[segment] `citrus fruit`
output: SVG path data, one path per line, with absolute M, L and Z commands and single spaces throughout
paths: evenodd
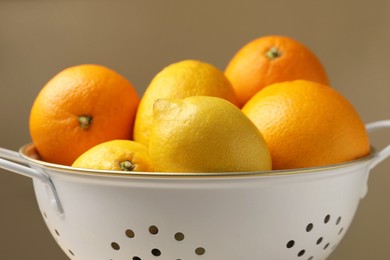
M 276 83 L 266 87 L 249 100 L 242 110 L 254 123 L 263 135 L 272 154 L 273 170 L 321 166 L 345 162 L 365 156 L 369 153 L 369 142 L 365 126 L 356 110 L 349 101 L 334 89 L 321 84 L 305 80 L 298 80 L 288 82 Z
M 329 83 L 326 71 L 319 60 L 312 51 L 301 43 L 291 38 L 283 36 L 275 36 L 271 35 L 257 38 L 244 45 L 232 58 L 225 69 L 225 74 L 231 82 L 235 90 L 241 106 L 245 104 L 251 97 L 264 87 L 273 83 L 300 79 L 304 79 L 313 81 L 328 85 Z
M 225 76 L 223 72 L 211 64 L 196 60 L 185 60 L 171 64 L 166 67 L 155 76 L 150 83 L 141 99 L 136 118 L 134 129 L 134 140 L 144 144 L 148 145 L 153 115 L 153 103 L 160 98 L 182 98 L 199 95 L 208 96 L 214 96 L 226 99 L 235 104 L 238 104 L 235 93 L 231 84 Z
M 147 147 L 139 143 L 129 140 L 113 140 L 111 141 L 103 142 L 89 149 L 77 158 L 72 165 L 74 167 L 101 170 L 131 171 L 152 171 L 152 164 L 149 157 L 149 153 Z
M 206 96 L 194 96 L 182 99 L 159 99 L 154 103 L 153 126 L 149 147 L 150 155 L 156 170 L 164 172 L 230 172 L 271 170 L 271 162 L 268 148 L 261 134 L 254 124 L 233 104 L 221 98 Z
M 60 72 L 51 79 L 41 90 L 35 100 L 30 113 L 30 134 L 35 147 L 43 160 L 54 163 L 71 165 L 77 157 L 90 148 L 102 142 L 115 139 L 131 139 L 132 131 L 137 107 L 139 103 L 139 98 L 132 84 L 126 79 L 115 71 L 100 65 L 85 64 L 71 67 Z

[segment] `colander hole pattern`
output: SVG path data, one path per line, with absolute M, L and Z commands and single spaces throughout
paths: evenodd
M 326 225 L 330 228 L 336 227 L 338 237 L 344 232 L 344 228 L 341 224 L 343 218 L 339 215 L 335 221 L 331 221 L 332 219 L 331 215 L 327 214 L 324 218 L 322 223 L 316 224 L 311 222 L 306 225 L 304 229 L 304 233 L 309 233 L 313 231 L 317 225 Z M 292 239 L 285 244 L 287 249 L 292 250 L 296 250 L 297 259 L 305 259 L 305 256 L 309 255 L 305 248 L 298 248 L 296 240 Z M 322 250 L 327 250 L 331 246 L 330 242 L 325 242 L 326 238 L 324 236 L 320 236 L 313 242 L 317 246 L 322 247 Z M 159 231 L 158 226 L 152 225 L 148 229 L 148 233 L 152 236 L 158 235 Z M 204 255 L 206 251 L 204 247 L 198 247 L 194 249 L 194 255 L 200 256 Z M 185 237 L 184 233 L 180 232 L 176 232 L 173 237 L 177 242 L 183 241 Z M 137 236 L 132 229 L 126 229 L 124 233 L 128 238 L 133 239 Z M 155 257 L 158 257 L 162 255 L 162 251 L 157 248 L 153 248 L 150 250 L 150 254 Z M 111 242 L 111 248 L 116 251 L 120 250 L 121 246 L 116 242 Z M 61 237 L 60 232 L 56 229 L 52 229 L 53 232 L 56 236 L 56 240 Z M 130 259 L 135 260 L 143 260 L 140 256 L 134 256 Z M 45 212 L 41 212 L 45 220 L 48 220 L 48 216 Z M 314 255 L 310 255 L 306 260 L 315 260 Z M 68 249 L 69 255 L 75 256 L 74 252 L 70 249 Z M 334 249 L 338 244 L 334 244 L 331 249 Z M 183 260 L 178 258 L 177 260 Z
M 194 249 L 194 254 L 198 256 L 203 256 L 206 252 L 206 251 L 204 247 L 198 247 Z M 159 231 L 158 227 L 154 225 L 150 225 L 148 229 L 150 235 L 156 235 L 160 232 Z M 177 232 L 174 234 L 174 238 L 177 242 L 181 242 L 185 239 L 185 235 L 181 232 Z M 162 254 L 161 250 L 157 248 L 153 248 L 150 252 L 152 256 L 158 257 L 162 255 Z M 125 232 L 126 236 L 131 239 L 135 238 L 136 235 L 134 231 L 130 229 L 126 229 Z M 110 246 L 113 250 L 117 251 L 121 249 L 121 246 L 116 242 L 112 242 Z M 52 230 L 56 235 L 55 237 L 57 241 L 61 237 L 60 232 L 56 229 Z M 134 256 L 130 259 L 135 260 L 143 260 L 140 256 Z M 46 213 L 42 211 L 42 214 L 45 220 L 48 221 L 48 217 Z M 75 256 L 74 252 L 70 249 L 68 249 L 68 252 L 73 256 Z M 183 260 L 179 258 L 177 259 L 174 260 Z M 112 260 L 114 259 L 110 259 L 108 260 Z
M 154 225 L 150 225 L 148 229 L 150 235 L 153 236 L 158 235 L 159 231 L 158 227 Z M 176 232 L 173 237 L 177 242 L 181 242 L 185 239 L 185 235 L 181 232 Z M 206 251 L 204 247 L 198 247 L 194 249 L 194 254 L 198 256 L 203 256 L 206 252 Z M 158 248 L 152 248 L 150 251 L 151 255 L 158 257 L 162 255 L 162 251 Z M 128 230 L 125 230 L 125 233 L 128 238 L 133 239 L 137 236 L 136 235 L 134 231 L 130 229 L 126 229 Z M 111 248 L 116 251 L 120 250 L 121 246 L 116 242 L 112 242 L 111 244 Z M 134 256 L 133 255 L 132 260 L 142 260 L 142 258 L 138 256 Z M 174 260 L 183 260 L 178 258 Z
M 322 223 L 315 224 L 311 222 L 306 225 L 305 230 L 306 233 L 310 233 L 314 230 L 316 226 L 325 225 L 329 228 L 336 230 L 337 236 L 340 236 L 343 232 L 345 228 L 341 225 L 342 217 L 338 216 L 335 221 L 331 221 L 332 219 L 331 215 L 327 214 L 324 218 Z M 296 250 L 296 255 L 297 259 L 301 259 L 314 260 L 316 256 L 309 254 L 305 248 L 298 248 L 297 244 L 297 240 L 291 239 L 285 245 L 287 249 L 292 250 Z M 321 247 L 323 251 L 329 249 L 332 243 L 326 241 L 326 236 L 319 236 L 316 240 L 312 241 L 315 245 Z M 332 245 L 332 250 L 338 245 Z M 308 254 L 309 258 L 305 258 Z M 333 241 L 332 239 L 329 240 Z
M 149 234 L 153 236 L 158 234 L 159 230 L 157 226 L 153 225 L 152 225 L 148 227 Z M 198 256 L 203 256 L 206 252 L 206 251 L 204 247 L 198 247 L 194 249 L 194 254 Z M 174 238 L 177 242 L 181 242 L 185 239 L 185 235 L 181 232 L 177 232 L 174 234 Z M 161 250 L 157 248 L 153 248 L 150 252 L 152 256 L 158 257 L 162 255 L 162 254 Z M 128 230 L 125 230 L 125 234 L 128 238 L 133 239 L 136 235 L 134 231 L 130 229 L 126 229 Z M 113 250 L 117 251 L 121 249 L 121 246 L 116 242 L 112 242 L 110 246 Z M 54 232 L 56 236 L 54 236 L 57 241 L 61 237 L 60 233 L 56 228 L 52 231 Z M 143 260 L 141 257 L 137 256 L 133 256 L 131 260 Z M 42 211 L 42 214 L 45 220 L 48 221 L 48 217 L 46 213 Z M 68 252 L 73 256 L 75 256 L 75 253 L 70 249 L 68 249 Z M 183 260 L 179 258 L 177 259 L 174 260 Z M 110 259 L 108 260 L 112 260 L 114 259 Z
M 56 236 L 53 237 L 57 240 L 61 237 L 59 236 L 61 236 L 59 231 L 56 229 L 54 229 L 53 232 L 54 232 Z M 45 221 L 48 221 L 48 217 L 46 213 L 44 212 L 42 212 L 42 214 L 44 218 Z M 69 254 L 73 256 L 75 256 L 74 252 L 70 249 L 68 249 Z
M 153 225 L 151 225 L 148 230 L 150 235 L 154 236 L 158 234 L 159 230 L 157 226 Z M 176 232 L 174 235 L 174 239 L 178 242 L 183 241 L 185 237 L 185 235 L 181 232 Z M 205 255 L 206 251 L 203 247 L 198 247 L 194 249 L 194 253 L 199 256 Z M 127 237 L 133 239 L 136 235 L 134 231 L 130 229 L 125 229 L 125 233 Z M 162 254 L 161 250 L 157 248 L 153 248 L 150 252 L 152 255 L 157 257 L 162 255 L 160 254 Z M 120 245 L 116 242 L 112 242 L 111 245 L 112 249 L 116 251 L 120 250 Z M 142 260 L 142 258 L 138 256 L 133 256 L 132 260 Z M 175 260 L 181 260 L 179 258 Z

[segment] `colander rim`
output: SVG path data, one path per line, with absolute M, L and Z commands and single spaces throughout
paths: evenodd
M 52 163 L 41 160 L 33 144 L 31 143 L 27 143 L 19 148 L 19 154 L 24 160 L 40 167 L 68 173 L 76 175 L 93 176 L 120 177 L 150 177 L 173 178 L 203 178 L 208 177 L 212 178 L 223 177 L 239 177 L 272 176 L 280 176 L 304 174 L 338 169 L 364 163 L 370 161 L 375 155 L 375 149 L 371 147 L 370 153 L 366 156 L 350 161 L 341 163 L 315 167 L 301 168 L 281 170 L 259 171 L 235 172 L 206 172 L 208 173 L 195 172 L 126 172 L 110 170 L 100 170 L 79 168 Z

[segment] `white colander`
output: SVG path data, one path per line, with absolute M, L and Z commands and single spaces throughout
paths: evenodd
M 238 173 L 205 173 L 193 174 L 171 173 L 141 173 L 119 174 L 115 172 L 83 170 L 43 162 L 39 160 L 32 145 L 25 145 L 18 153 L 4 149 L 0 149 L 0 167 L 32 178 L 39 208 L 51 234 L 70 259 L 87 260 L 233 260 L 241 259 L 250 260 L 284 260 L 295 259 L 315 260 L 324 259 L 331 254 L 346 232 L 354 216 L 360 200 L 366 193 L 369 170 L 390 155 L 390 145 L 379 152 L 373 151 L 369 157 L 347 163 L 322 167 L 285 171 Z M 366 125 L 369 131 L 390 127 L 390 121 L 380 121 Z

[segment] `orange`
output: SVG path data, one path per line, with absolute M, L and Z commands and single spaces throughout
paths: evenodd
M 305 80 L 297 80 L 289 82 L 275 83 L 265 88 L 248 101 L 242 110 L 260 130 L 270 150 L 274 170 L 322 166 L 350 161 L 367 155 L 370 150 L 369 142 L 365 126 L 357 112 L 350 102 L 334 89 L 321 84 Z
M 312 51 L 301 43 L 291 38 L 282 36 L 265 36 L 253 40 L 242 47 L 233 57 L 228 64 L 225 70 L 225 74 L 232 84 L 238 97 L 241 106 L 245 104 L 248 100 L 260 90 L 266 86 L 278 82 L 289 81 L 299 79 L 305 79 L 329 85 L 328 77 L 324 68 L 319 60 Z
M 90 148 L 102 142 L 117 139 L 131 139 L 136 111 L 139 103 L 139 98 L 132 84 L 118 73 L 108 68 L 98 65 L 80 65 L 65 69 L 53 77 L 42 89 L 35 100 L 30 113 L 30 133 L 33 142 L 42 159 L 49 162 L 67 165 L 71 165 L 76 158 Z
M 103 142 L 89 149 L 77 158 L 72 165 L 74 167 L 101 170 L 125 171 L 126 172 L 133 171 L 137 172 L 142 171 L 152 171 L 152 165 L 147 147 L 139 143 L 129 140 L 113 140 L 111 141 Z
M 153 116 L 153 105 L 156 100 L 162 98 L 183 98 L 193 96 L 213 96 L 225 99 L 236 105 L 238 104 L 236 95 L 231 84 L 222 71 L 211 64 L 197 60 L 183 60 L 171 64 L 167 66 L 155 75 L 143 95 L 137 112 L 134 130 L 134 140 L 141 143 L 148 145 L 152 126 Z

